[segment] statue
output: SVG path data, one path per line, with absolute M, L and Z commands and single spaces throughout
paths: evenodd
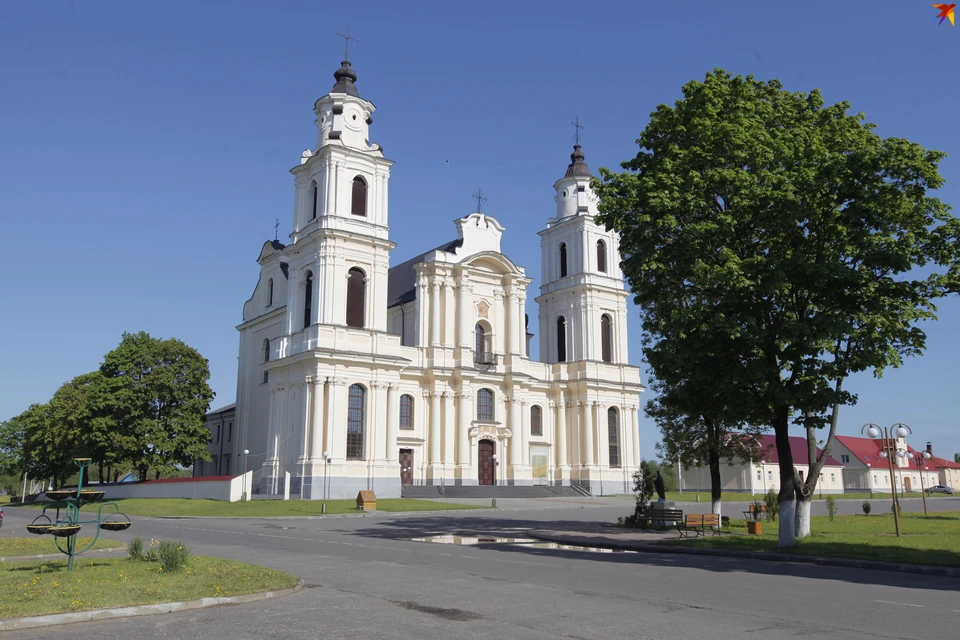
M 658 469 L 656 477 L 654 480 L 654 486 L 658 495 L 659 501 L 665 501 L 665 484 L 664 480 L 660 471 Z

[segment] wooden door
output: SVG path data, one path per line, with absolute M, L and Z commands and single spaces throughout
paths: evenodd
M 402 485 L 407 486 L 411 486 L 413 483 L 413 473 L 414 455 L 412 449 L 400 449 L 399 452 L 400 476 Z
M 489 440 L 480 440 L 478 443 L 479 484 L 490 486 L 494 484 L 494 463 L 493 456 L 495 452 L 495 445 L 493 441 Z
M 912 490 L 911 485 L 911 478 L 909 477 L 904 477 L 903 480 L 904 487 L 905 491 L 909 492 Z

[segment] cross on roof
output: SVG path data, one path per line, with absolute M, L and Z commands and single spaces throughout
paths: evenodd
M 275 230 L 275 241 L 279 240 L 278 239 L 278 235 L 279 221 L 277 218 L 274 226 Z
M 487 201 L 487 197 L 483 195 L 482 190 L 478 189 L 473 195 L 472 193 L 472 198 L 477 201 L 477 205 L 476 212 L 482 212 L 482 204 Z
M 579 123 L 579 116 L 577 115 L 574 121 L 570 123 L 575 127 L 575 141 L 576 145 L 580 145 L 580 130 L 585 127 Z
M 335 34 L 345 39 L 345 45 L 344 54 L 345 60 L 349 60 L 349 41 L 352 40 L 355 42 L 360 43 L 357 39 L 350 36 L 349 31 L 349 25 L 345 28 L 346 34 L 339 33 Z

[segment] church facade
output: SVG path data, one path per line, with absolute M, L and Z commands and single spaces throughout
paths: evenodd
M 530 360 L 526 300 L 531 278 L 499 249 L 505 225 L 479 211 L 454 220 L 456 238 L 392 267 L 388 217 L 390 162 L 369 136 L 375 105 L 360 96 L 349 60 L 335 72 L 336 85 L 314 105 L 318 138 L 315 150 L 306 150 L 294 170 L 294 213 L 289 245 L 268 240 L 259 254 L 260 276 L 251 298 L 244 304 L 240 338 L 234 458 L 246 469 L 257 469 L 260 492 L 282 493 L 285 474 L 290 473 L 292 490 L 307 499 L 354 497 L 360 489 L 373 489 L 379 497 L 399 497 L 403 485 L 576 485 L 595 493 L 629 493 L 632 475 L 639 464 L 638 409 L 642 386 L 638 369 L 627 360 L 627 296 L 619 266 L 618 237 L 592 222 L 598 202 L 589 185 L 591 174 L 577 145 L 565 174 L 556 183 L 556 213 L 541 232 L 543 283 L 538 297 L 540 362 Z

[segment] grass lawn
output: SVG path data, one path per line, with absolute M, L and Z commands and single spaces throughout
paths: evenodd
M 196 599 L 207 597 L 231 596 L 293 587 L 299 579 L 291 575 L 259 566 L 217 558 L 193 556 L 183 570 L 167 574 L 159 571 L 160 564 L 126 559 L 78 559 L 73 572 L 66 572 L 66 561 L 10 563 L 0 565 L 0 619 Z
M 797 547 L 789 552 L 801 554 L 956 567 L 960 567 L 960 512 L 939 512 L 926 516 L 915 513 L 902 513 L 901 518 L 901 537 L 896 537 L 893 515 L 889 514 L 875 515 L 838 515 L 831 524 L 827 516 L 814 516 L 811 520 L 811 537 L 799 540 Z M 776 552 L 778 522 L 763 522 L 763 536 L 746 535 L 746 523 L 742 520 L 731 520 L 730 535 L 687 540 L 673 540 L 662 544 L 680 544 L 692 546 L 748 550 L 766 552 Z
M 702 491 L 698 493 L 694 491 L 686 491 L 682 494 L 675 492 L 666 492 L 666 499 L 670 501 L 683 502 L 696 502 L 698 494 L 700 502 L 710 502 L 711 496 L 710 491 Z M 869 492 L 848 492 L 841 494 L 832 494 L 836 500 L 888 500 L 892 501 L 892 495 L 878 492 L 871 496 Z M 763 494 L 731 493 L 721 493 L 721 502 L 752 502 L 756 500 L 763 500 Z M 921 492 L 907 492 L 903 498 L 922 498 Z M 927 500 L 945 497 L 951 497 L 943 494 L 927 495 Z M 824 494 L 821 498 L 820 493 L 814 493 L 813 500 L 827 499 L 828 494 Z
M 25 537 L 0 537 L 0 557 L 5 557 L 40 554 L 60 554 L 56 546 L 54 537 L 49 535 L 33 536 Z M 91 550 L 98 549 L 124 547 L 126 543 L 100 538 Z M 91 537 L 79 537 L 77 541 L 77 549 L 83 549 L 93 541 Z M 66 542 L 61 543 L 65 549 Z
M 320 515 L 321 500 L 257 500 L 231 503 L 226 501 L 176 498 L 130 498 L 116 501 L 121 512 L 130 516 L 222 516 L 245 517 L 308 516 Z M 483 507 L 415 499 L 377 499 L 377 510 L 388 512 L 423 511 L 436 511 L 460 509 L 487 508 Z M 357 509 L 355 500 L 327 500 L 327 514 L 363 513 Z M 96 510 L 96 503 L 84 507 L 83 511 Z

